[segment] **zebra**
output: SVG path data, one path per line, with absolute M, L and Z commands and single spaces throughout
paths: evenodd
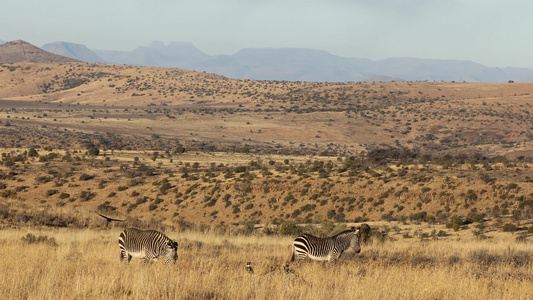
M 334 236 L 326 238 L 321 238 L 308 234 L 301 235 L 296 238 L 293 243 L 291 261 L 297 260 L 301 261 L 308 257 L 313 260 L 334 262 L 339 259 L 343 252 L 351 246 L 357 254 L 361 252 L 360 241 L 361 233 L 359 228 L 352 227 L 351 229 L 342 232 Z
M 172 260 L 175 264 L 178 257 L 177 250 L 178 246 L 177 242 L 170 239 L 162 233 L 154 230 L 146 230 L 146 231 L 133 228 L 128 228 L 121 232 L 119 239 L 119 245 L 121 250 L 120 259 L 129 263 L 132 257 L 140 258 L 144 258 L 144 262 L 147 263 L 151 261 L 155 262 L 159 256 L 164 256 L 167 266 Z

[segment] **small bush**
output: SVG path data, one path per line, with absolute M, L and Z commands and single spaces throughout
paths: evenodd
M 289 221 L 285 221 L 280 227 L 279 231 L 278 231 L 280 235 L 288 235 L 295 236 L 301 234 L 301 228 L 300 228 L 293 222 Z
M 94 179 L 95 176 L 93 175 L 91 175 L 83 173 L 83 174 L 80 175 L 79 180 L 85 181 Z
M 136 200 L 136 204 L 139 205 L 147 202 L 147 199 L 145 198 L 139 198 Z
M 58 193 L 58 190 L 56 189 L 49 189 L 51 190 L 47 190 L 46 195 L 48 197 L 54 195 Z
M 98 148 L 94 147 L 93 147 L 88 150 L 88 154 L 92 156 L 97 156 L 99 154 L 100 150 Z
M 51 238 L 50 238 L 47 236 L 36 236 L 31 233 L 29 233 L 24 237 L 22 237 L 22 241 L 23 241 L 30 244 L 43 243 L 48 244 L 53 246 L 57 246 L 57 243 L 53 237 Z
M 502 229 L 505 232 L 513 232 L 518 230 L 518 227 L 515 225 L 511 223 L 508 223 L 504 224 L 504 225 Z

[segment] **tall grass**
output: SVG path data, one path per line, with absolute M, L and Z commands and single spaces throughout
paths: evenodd
M 25 229 L 10 229 L 1 231 L 0 240 L 0 299 L 289 299 L 498 299 L 533 299 L 533 259 L 531 255 L 531 243 L 516 243 L 510 235 L 498 234 L 491 240 L 480 241 L 454 237 L 438 240 L 421 241 L 417 239 L 407 239 L 364 245 L 360 256 L 349 249 L 337 264 L 309 262 L 292 263 L 287 271 L 283 266 L 289 257 L 292 238 L 271 236 L 234 236 L 195 232 L 165 232 L 170 237 L 179 241 L 179 258 L 176 265 L 166 266 L 162 261 L 145 266 L 140 259 L 133 259 L 128 267 L 119 262 L 118 236 L 121 230 L 79 230 L 65 229 L 47 230 Z M 255 272 L 251 274 L 245 270 L 245 263 L 251 261 Z M 24 238 L 29 233 L 47 238 L 29 240 Z M 46 242 L 53 239 L 55 243 Z

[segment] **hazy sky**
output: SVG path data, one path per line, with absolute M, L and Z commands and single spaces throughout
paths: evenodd
M 368 58 L 375 60 L 391 57 L 410 57 L 471 60 L 490 66 L 503 67 L 509 66 L 533 68 L 533 1 L 528 0 L 282 0 L 85 0 L 0 0 L 1 7 L 0 22 L 0 39 L 6 41 L 21 39 L 39 46 L 56 40 L 83 44 L 92 49 L 119 50 L 132 50 L 138 46 L 147 45 L 156 40 L 168 43 L 172 41 L 190 42 L 207 54 L 232 54 L 243 48 L 276 48 L 293 47 L 325 50 L 333 54 L 348 57 Z

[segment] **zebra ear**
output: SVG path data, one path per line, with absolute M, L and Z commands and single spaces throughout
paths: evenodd
M 355 231 L 356 229 L 355 225 L 354 227 L 353 225 L 351 228 L 352 231 Z

